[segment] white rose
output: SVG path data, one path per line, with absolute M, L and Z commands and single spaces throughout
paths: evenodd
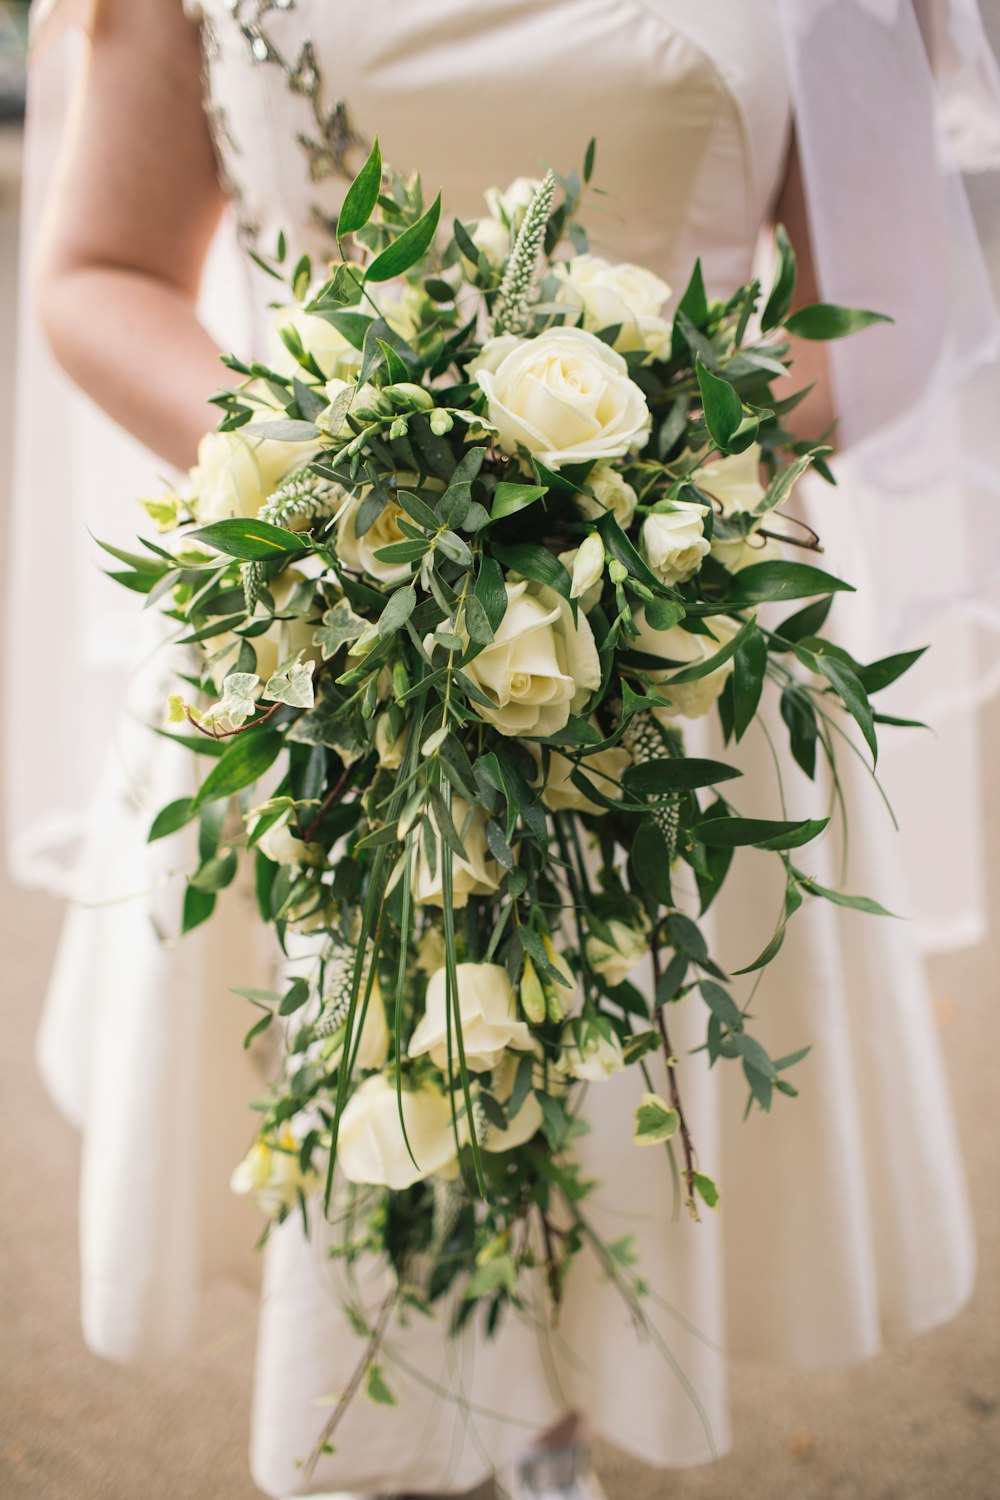
M 395 501 L 388 501 L 367 531 L 359 537 L 356 530 L 356 522 L 361 503 L 359 499 L 352 497 L 342 514 L 338 526 L 336 550 L 344 566 L 352 571 L 368 575 L 384 583 L 397 583 L 409 577 L 413 568 L 410 563 L 390 563 L 375 557 L 376 550 L 407 539 L 399 527 L 399 518 L 406 514 Z
M 361 368 L 362 352 L 353 346 L 338 329 L 324 318 L 306 312 L 300 305 L 277 308 L 269 331 L 270 365 L 281 375 L 303 379 L 303 369 L 281 339 L 279 329 L 290 327 L 297 333 L 305 349 L 313 357 L 326 379 L 354 379 Z
M 598 256 L 583 253 L 565 265 L 555 266 L 555 274 L 561 284 L 556 299 L 582 310 L 584 328 L 596 333 L 615 326 L 620 327 L 613 346 L 620 351 L 646 350 L 653 358 L 669 357 L 671 333 L 670 324 L 660 315 L 664 303 L 671 294 L 670 287 L 650 271 L 630 263 L 613 264 Z
M 337 1163 L 350 1182 L 383 1186 L 399 1191 L 434 1173 L 451 1168 L 457 1153 L 449 1099 L 430 1082 L 415 1090 L 402 1090 L 402 1110 L 407 1133 L 404 1139 L 394 1078 L 378 1073 L 367 1077 L 351 1096 L 343 1112 L 338 1135 Z M 418 1166 L 414 1165 L 406 1143 L 407 1137 Z
M 388 1058 L 389 1038 L 385 1006 L 377 974 L 373 981 L 357 1047 L 355 1066 L 363 1071 L 381 1068 Z M 358 1015 L 364 997 L 367 974 L 363 975 L 358 1004 Z
M 486 811 L 478 805 L 472 808 L 460 797 L 452 797 L 451 816 L 466 853 L 466 858 L 452 852 L 452 898 L 455 909 L 466 907 L 470 895 L 490 895 L 499 888 L 502 877 L 501 867 L 488 853 L 485 829 Z M 427 856 L 422 823 L 416 837 L 416 872 L 413 890 L 415 901 L 444 908 L 445 901 L 443 887 L 442 860 L 448 856 L 448 849 L 441 838 L 433 811 L 428 816 L 436 835 L 436 855 L 433 872 Z
M 486 189 L 484 196 L 490 214 L 493 218 L 514 228 L 518 228 L 531 201 L 541 184 L 539 179 L 521 176 L 517 178 L 504 190 L 493 187 Z
M 598 1082 L 607 1080 L 625 1066 L 620 1041 L 610 1026 L 605 1029 L 592 1020 L 582 1020 L 573 1025 L 577 1041 L 562 1054 L 565 1072 L 580 1080 Z
M 711 545 L 704 535 L 705 508 L 699 503 L 676 501 L 672 511 L 649 514 L 641 529 L 641 544 L 643 553 L 651 569 L 664 584 L 670 586 L 687 581 L 697 572 Z
M 498 1065 L 509 1048 L 522 1051 L 531 1050 L 534 1045 L 528 1026 L 517 1018 L 516 997 L 506 969 L 492 963 L 463 963 L 456 966 L 457 1002 L 466 1061 L 470 1071 L 485 1072 Z M 442 967 L 429 978 L 424 1013 L 413 1034 L 407 1051 L 412 1058 L 427 1053 L 438 1068 L 447 1074 L 449 1061 L 448 1040 L 446 969 Z M 452 1070 L 458 1070 L 459 1058 L 454 1019 L 451 1032 Z
M 524 1144 L 534 1136 L 543 1124 L 542 1110 L 534 1091 L 529 1089 L 515 1117 L 507 1119 L 507 1125 L 504 1129 L 488 1123 L 485 1136 L 481 1143 L 485 1150 L 491 1152 L 503 1152 Z M 512 1094 L 521 1060 L 512 1053 L 507 1052 L 492 1072 L 489 1091 L 501 1104 L 506 1104 Z
M 501 734 L 546 737 L 565 727 L 571 713 L 578 713 L 601 682 L 601 668 L 591 628 L 582 610 L 574 623 L 569 601 L 546 585 L 525 581 L 505 584 L 508 606 L 492 642 L 465 666 L 465 672 L 494 706 L 473 705 L 477 714 L 495 726 Z
M 569 757 L 557 751 L 550 751 L 548 773 L 541 794 L 542 803 L 551 811 L 577 811 L 602 816 L 608 810 L 593 801 L 572 782 L 572 772 L 579 768 Z M 631 760 L 628 751 L 618 745 L 582 758 L 579 767 L 607 797 L 614 799 L 620 787 L 621 779 Z M 531 741 L 524 741 L 540 772 L 542 763 L 542 748 Z
M 235 1194 L 254 1194 L 260 1208 L 269 1215 L 292 1209 L 298 1204 L 300 1194 L 306 1196 L 318 1187 L 318 1176 L 313 1172 L 302 1172 L 299 1156 L 300 1143 L 286 1125 L 276 1145 L 270 1144 L 262 1138 L 258 1139 L 232 1173 L 229 1186 Z
M 645 440 L 650 424 L 645 395 L 630 377 L 624 358 L 587 331 L 573 327 L 548 329 L 535 338 L 518 340 L 507 334 L 485 346 L 481 357 L 471 362 L 469 370 L 487 395 L 489 420 L 497 430 L 500 447 L 511 454 L 521 445 L 550 467 L 622 456 Z
M 707 660 L 732 638 L 740 626 L 721 616 L 713 616 L 705 622 L 713 635 L 694 635 L 678 625 L 665 631 L 655 630 L 646 623 L 643 613 L 635 617 L 639 632 L 632 644 L 636 651 L 664 658 L 676 663 L 691 665 Z M 723 690 L 733 667 L 733 661 L 732 657 L 707 675 L 693 681 L 658 689 L 671 699 L 671 707 L 659 707 L 653 710 L 657 717 L 669 719 L 678 716 L 690 718 L 701 717 L 708 713 Z M 673 672 L 682 669 L 678 666 L 665 669 L 661 674 L 651 670 L 648 674 L 653 684 L 663 684 Z
M 648 940 L 645 932 L 618 919 L 612 919 L 606 923 L 610 938 L 606 940 L 593 933 L 586 938 L 586 956 L 591 968 L 605 979 L 612 989 L 621 984 L 643 959 L 648 951 Z
M 576 495 L 576 502 L 586 519 L 597 520 L 609 510 L 623 531 L 631 525 L 638 501 L 636 492 L 617 470 L 606 464 L 599 464 L 592 470 L 586 482 L 593 495 Z
M 254 435 L 254 427 L 262 422 L 281 418 L 282 413 L 270 412 L 233 431 L 207 433 L 198 444 L 198 462 L 190 472 L 192 491 L 191 510 L 201 525 L 235 517 L 254 517 L 291 471 L 308 462 L 317 450 L 315 444 L 279 441 Z
M 761 450 L 759 444 L 754 444 L 741 453 L 727 456 L 715 462 L 701 466 L 692 476 L 698 487 L 711 497 L 722 517 L 727 518 L 737 513 L 754 511 L 766 492 L 759 479 Z M 711 545 L 712 556 L 731 572 L 735 572 L 750 562 L 760 560 L 759 556 L 749 555 L 764 550 L 743 537 L 738 536 L 733 538 L 713 537 Z M 751 526 L 751 536 L 761 523 L 762 517 Z

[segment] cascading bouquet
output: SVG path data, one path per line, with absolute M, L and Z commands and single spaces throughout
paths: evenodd
M 347 194 L 338 222 L 339 259 L 319 285 L 307 258 L 286 271 L 284 243 L 262 267 L 291 288 L 277 319 L 282 344 L 270 365 L 225 358 L 240 384 L 215 398 L 224 420 L 204 441 L 188 492 L 146 504 L 173 547 L 150 541 L 115 576 L 164 610 L 186 655 L 185 696 L 171 698 L 172 738 L 208 759 L 198 790 L 157 814 L 153 840 L 198 821 L 199 864 L 187 875 L 183 928 L 205 922 L 243 855 L 253 861 L 260 915 L 302 967 L 283 993 L 242 990 L 262 1012 L 246 1043 L 270 1026 L 281 1032 L 281 1065 L 235 1187 L 254 1191 L 275 1220 L 320 1197 L 343 1261 L 374 1252 L 393 1270 L 393 1290 L 377 1317 L 350 1309 L 369 1339 L 353 1387 L 393 1400 L 377 1354 L 392 1308 L 450 1299 L 455 1330 L 482 1307 L 490 1333 L 539 1267 L 555 1311 L 572 1257 L 588 1245 L 635 1308 L 643 1296 L 625 1237 L 608 1245 L 592 1230 L 575 1149 L 585 1088 L 627 1067 L 637 1070 L 634 1119 L 621 1119 L 622 1149 L 660 1147 L 690 1213 L 719 1199 L 687 1128 L 668 1029 L 674 1006 L 705 1004 L 707 1062 L 739 1061 L 754 1102 L 766 1111 L 800 1056 L 769 1057 L 699 928 L 740 846 L 769 851 L 784 865 L 786 896 L 777 927 L 742 974 L 765 968 L 806 895 L 878 913 L 877 903 L 821 887 L 797 864 L 829 819 L 772 820 L 735 804 L 735 766 L 685 753 L 683 723 L 717 708 L 727 744 L 755 723 L 766 682 L 776 687 L 794 759 L 809 778 L 825 760 L 836 799 L 838 713 L 854 719 L 875 760 L 877 721 L 868 696 L 903 672 L 919 652 L 861 665 L 820 634 L 840 579 L 785 554 L 775 537 L 816 548 L 817 538 L 779 510 L 809 465 L 827 475 L 824 446 L 796 444 L 781 423 L 805 392 L 775 400 L 771 385 L 789 369 L 787 334 L 823 340 L 864 328 L 876 315 L 822 304 L 790 313 L 796 264 L 783 230 L 769 296 L 755 280 L 724 302 L 707 299 L 698 265 L 669 322 L 661 314 L 670 289 L 648 270 L 591 256 L 577 213 L 593 173 L 592 143 L 581 175 L 514 184 L 482 221 L 439 233 L 440 197 L 425 211 L 420 185 L 383 168 L 377 143 Z M 778 623 L 762 623 L 761 605 L 808 599 Z M 641 963 L 652 969 L 652 986 L 629 978 Z

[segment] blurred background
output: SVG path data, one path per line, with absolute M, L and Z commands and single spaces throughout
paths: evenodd
M 79 1332 L 76 1242 L 78 1141 L 44 1093 L 33 1063 L 34 1036 L 62 912 L 56 899 L 14 888 L 0 874 L 0 939 L 7 1001 L 0 1061 L 0 1204 L 0 1497 L 5 1500 L 162 1500 L 175 1497 L 250 1500 L 257 1494 L 246 1460 L 255 1318 L 254 1296 L 243 1286 L 218 1285 L 195 1354 L 166 1366 L 121 1369 L 88 1354 Z M 736 1362 L 733 1368 L 734 1451 L 718 1465 L 663 1475 L 603 1446 L 597 1457 L 610 1500 L 736 1500 L 940 1500 L 995 1500 L 1000 1494 L 1000 1212 L 996 1159 L 1000 1058 L 1000 776 L 988 777 L 986 815 L 993 934 L 987 946 L 932 960 L 936 1013 L 948 1062 L 978 1226 L 980 1273 L 974 1300 L 952 1323 L 860 1366 L 806 1375 Z M 15 374 L 14 347 L 26 3 L 0 0 L 0 538 L 8 510 Z M 973 179 L 969 188 L 1000 291 L 1000 193 Z M 984 714 L 983 767 L 1000 767 L 1000 701 Z M 1000 52 L 1000 2 L 985 0 L 986 20 Z

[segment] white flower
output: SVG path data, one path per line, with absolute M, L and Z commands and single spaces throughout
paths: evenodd
M 646 932 L 618 919 L 611 919 L 605 924 L 609 932 L 607 941 L 593 932 L 587 937 L 585 946 L 587 959 L 592 969 L 603 977 L 611 989 L 620 985 L 648 953 L 648 940 Z
M 671 294 L 671 288 L 652 272 L 631 263 L 613 263 L 592 254 L 581 254 L 567 264 L 554 267 L 555 273 L 561 284 L 556 299 L 583 310 L 583 327 L 595 333 L 611 327 L 620 328 L 613 347 L 622 352 L 645 349 L 651 357 L 663 359 L 669 356 L 671 332 L 669 323 L 660 315 L 664 303 Z
M 361 367 L 362 355 L 333 324 L 297 305 L 279 307 L 275 312 L 269 335 L 270 363 L 277 373 L 290 377 L 305 378 L 302 367 L 280 337 L 280 328 L 291 328 L 297 333 L 304 347 L 313 358 L 327 379 L 354 379 Z
M 586 482 L 593 495 L 576 495 L 576 503 L 586 519 L 597 520 L 609 510 L 623 531 L 631 525 L 638 501 L 636 491 L 615 468 L 608 464 L 598 464 L 590 473 Z
M 542 1111 L 536 1093 L 529 1089 L 515 1117 L 508 1118 L 506 1129 L 488 1123 L 485 1137 L 481 1142 L 483 1149 L 490 1152 L 503 1152 L 524 1144 L 540 1129 L 543 1121 Z M 521 1060 L 508 1051 L 493 1070 L 489 1090 L 500 1104 L 506 1104 L 513 1091 Z
M 533 339 L 518 339 L 508 334 L 489 342 L 468 368 L 488 397 L 488 418 L 497 431 L 501 449 L 512 454 L 522 445 L 549 467 L 622 456 L 645 440 L 649 427 L 649 412 L 644 394 L 630 377 L 624 359 L 588 331 L 572 328 L 549 328 Z
M 521 176 L 517 178 L 504 190 L 493 187 L 486 189 L 484 196 L 490 215 L 495 219 L 514 228 L 519 228 L 525 213 L 542 182 L 538 179 Z
M 299 1157 L 300 1143 L 286 1125 L 275 1146 L 260 1137 L 233 1171 L 230 1181 L 231 1190 L 239 1195 L 253 1193 L 261 1209 L 269 1215 L 293 1208 L 298 1203 L 300 1194 L 306 1196 L 318 1187 L 318 1179 L 315 1172 L 302 1172 Z
M 527 1024 L 518 1019 L 515 994 L 506 969 L 492 963 L 463 963 L 456 966 L 458 1011 L 461 1025 L 466 1062 L 471 1071 L 484 1072 L 501 1062 L 507 1049 L 531 1050 L 534 1045 Z M 413 1033 L 408 1050 L 411 1057 L 427 1054 L 438 1068 L 447 1074 L 449 1061 L 446 969 L 442 966 L 428 980 L 424 1014 Z M 451 1061 L 453 1070 L 458 1070 L 459 1056 L 454 1017 L 451 1028 Z
M 377 518 L 363 535 L 357 536 L 356 522 L 361 503 L 360 499 L 352 497 L 339 520 L 336 550 L 344 566 L 352 571 L 368 575 L 386 583 L 396 583 L 408 578 L 412 570 L 411 564 L 386 562 L 375 556 L 376 551 L 388 545 L 405 541 L 406 537 L 399 527 L 399 520 L 405 513 L 395 501 L 390 500 L 383 507 Z
M 192 491 L 191 510 L 201 525 L 235 517 L 253 517 L 292 471 L 307 462 L 318 449 L 309 442 L 287 442 L 253 435 L 256 424 L 281 417 L 279 412 L 267 412 L 234 431 L 207 433 L 198 444 L 198 462 L 190 472 Z
M 759 478 L 761 452 L 759 444 L 753 444 L 741 453 L 730 455 L 700 467 L 692 476 L 696 484 L 716 502 L 719 512 L 724 519 L 741 512 L 753 512 L 764 497 L 765 491 Z M 731 572 L 759 559 L 760 549 L 741 536 L 729 538 L 714 536 L 711 545 L 712 556 Z M 751 535 L 765 518 L 761 517 L 751 527 Z
M 607 1023 L 600 1025 L 591 1018 L 574 1023 L 576 1042 L 563 1053 L 563 1065 L 566 1072 L 580 1080 L 598 1082 L 607 1080 L 625 1066 L 620 1042 L 617 1035 Z
M 496 218 L 488 217 L 480 220 L 471 227 L 470 237 L 474 244 L 485 256 L 492 267 L 499 267 L 507 260 L 511 249 L 511 238 L 509 230 Z
M 405 722 L 395 738 L 391 733 L 391 721 L 389 713 L 381 713 L 376 720 L 374 742 L 379 761 L 382 767 L 389 770 L 396 770 L 402 765 L 403 757 L 409 737 L 409 729 Z
M 490 708 L 476 702 L 474 711 L 505 735 L 550 736 L 565 726 L 571 713 L 577 713 L 600 684 L 601 668 L 591 628 L 583 611 L 574 624 L 570 602 L 547 586 L 527 581 L 505 583 L 508 607 L 492 641 L 464 668 L 469 677 L 491 702 Z
M 740 627 L 723 616 L 712 616 L 705 622 L 713 635 L 694 635 L 678 625 L 665 631 L 655 630 L 646 623 L 644 613 L 635 616 L 639 632 L 633 643 L 634 650 L 685 665 L 693 665 L 707 660 L 729 641 Z M 649 678 L 671 702 L 670 707 L 659 707 L 653 710 L 657 717 L 669 719 L 678 716 L 690 718 L 701 717 L 708 713 L 723 690 L 734 666 L 731 658 L 702 678 L 668 687 L 661 686 L 674 671 L 682 670 L 680 665 L 667 668 L 662 672 L 648 671 Z
M 314 861 L 317 851 L 305 843 L 293 833 L 287 817 L 275 823 L 262 834 L 258 840 L 256 846 L 266 858 L 280 865 L 295 866 Z
M 548 771 L 541 794 L 542 803 L 551 811 L 577 811 L 601 816 L 608 810 L 593 801 L 573 783 L 572 774 L 577 769 L 590 778 L 603 794 L 613 800 L 620 789 L 621 779 L 631 760 L 629 753 L 620 744 L 581 758 L 579 765 L 563 753 L 554 750 L 549 752 Z M 543 758 L 542 748 L 532 741 L 524 741 L 540 772 Z
M 354 1092 L 343 1111 L 338 1135 L 337 1162 L 345 1177 L 351 1182 L 384 1186 L 399 1191 L 432 1174 L 452 1167 L 457 1152 L 449 1099 L 430 1082 L 414 1090 L 402 1089 L 402 1110 L 407 1132 L 404 1138 L 394 1078 L 378 1072 L 367 1077 Z M 418 1166 L 411 1158 L 407 1138 Z
M 705 508 L 698 503 L 677 501 L 671 511 L 653 513 L 646 518 L 641 529 L 642 550 L 651 569 L 664 584 L 670 586 L 686 581 L 697 572 L 711 545 L 704 535 Z
M 596 532 L 592 532 L 584 540 L 576 551 L 573 563 L 570 595 L 571 599 L 581 598 L 600 583 L 603 576 L 605 559 L 604 543 Z
M 466 858 L 452 851 L 452 899 L 456 909 L 466 907 L 470 895 L 490 895 L 498 889 L 502 878 L 501 867 L 488 853 L 485 833 L 486 813 L 481 806 L 470 807 L 463 799 L 456 796 L 452 798 L 451 817 L 464 847 Z M 443 884 L 442 861 L 450 856 L 448 849 L 441 836 L 432 810 L 428 816 L 436 837 L 435 863 L 432 869 L 428 856 L 422 822 L 416 836 L 416 870 L 413 888 L 414 899 L 419 903 L 443 907 L 445 903 Z
M 589 586 L 579 595 L 580 606 L 585 614 L 589 614 L 599 603 L 602 595 L 602 575 L 597 580 Z M 568 573 L 573 574 L 580 548 L 573 548 L 557 554 L 558 558 Z
M 442 929 L 435 925 L 428 925 L 422 933 L 417 943 L 416 967 L 429 975 L 445 963 L 445 941 Z

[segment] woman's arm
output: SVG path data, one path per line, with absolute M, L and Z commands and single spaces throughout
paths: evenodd
M 216 349 L 194 314 L 201 267 L 224 203 L 202 104 L 201 63 L 197 28 L 185 18 L 180 0 L 99 0 L 88 62 L 48 211 L 36 278 L 39 312 L 54 354 L 73 379 L 117 421 L 170 463 L 186 468 L 194 462 L 198 438 L 217 423 L 217 414 L 205 401 L 225 380 Z
M 831 385 L 829 358 L 825 344 L 792 338 L 793 380 L 796 389 L 814 383 L 814 389 L 784 421 L 797 440 L 817 440 L 827 432 L 836 416 Z M 822 300 L 818 287 L 798 151 L 793 137 L 788 159 L 787 173 L 774 208 L 774 221 L 785 226 L 796 254 L 798 272 L 793 304 L 795 308 Z M 836 442 L 835 432 L 827 441 Z

